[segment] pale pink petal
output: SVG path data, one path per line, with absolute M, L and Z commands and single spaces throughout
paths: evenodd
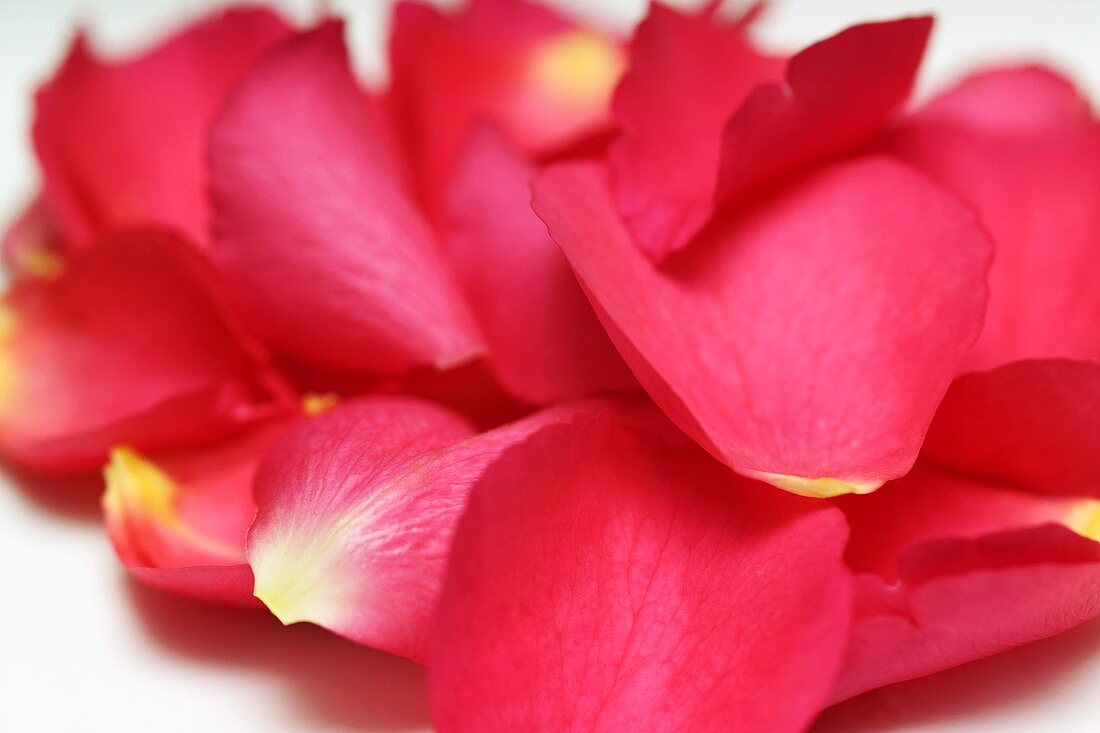
M 256 595 L 285 623 L 311 621 L 360 643 L 420 660 L 426 657 L 429 619 L 440 587 L 453 528 L 463 510 L 470 487 L 498 454 L 543 426 L 568 419 L 576 410 L 560 406 L 478 436 L 465 419 L 441 406 L 411 397 L 375 396 L 347 402 L 294 431 L 263 466 L 256 480 L 257 520 L 249 535 L 248 558 L 256 577 Z

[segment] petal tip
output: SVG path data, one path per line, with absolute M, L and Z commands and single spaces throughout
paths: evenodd
M 322 414 L 337 406 L 340 402 L 340 396 L 334 392 L 319 392 L 317 393 L 307 393 L 302 396 L 301 401 L 301 406 L 302 412 L 309 416 L 314 416 Z
M 1088 499 L 1075 503 L 1068 513 L 1064 520 L 1064 524 L 1075 533 L 1089 539 L 1100 542 L 1100 500 Z
M 255 580 L 253 593 L 283 625 L 289 625 L 301 622 L 309 622 L 324 625 L 336 616 L 341 605 L 339 594 L 340 583 L 332 581 L 332 573 L 325 558 L 332 545 L 304 546 L 291 542 L 280 542 L 272 545 L 265 544 L 262 551 L 251 553 L 250 561 Z
M 824 477 L 812 478 L 794 475 L 755 471 L 750 471 L 750 476 L 792 493 L 805 497 L 823 499 L 849 494 L 869 494 L 878 489 L 885 482 L 881 481 L 869 481 Z
M 239 550 L 217 539 L 209 537 L 197 530 L 182 517 L 177 506 L 181 488 L 174 478 L 162 468 L 133 449 L 125 446 L 116 446 L 109 452 L 109 459 L 103 470 L 105 489 L 101 499 L 101 504 L 112 538 L 121 527 L 142 525 L 151 526 L 158 532 L 166 533 L 212 557 L 239 561 Z
M 105 489 L 100 502 L 104 511 L 109 517 L 118 517 L 128 513 L 140 514 L 166 526 L 174 526 L 179 522 L 173 509 L 177 488 L 172 480 L 153 463 L 145 459 L 133 449 L 125 446 L 117 446 L 110 451 L 108 462 L 103 470 Z

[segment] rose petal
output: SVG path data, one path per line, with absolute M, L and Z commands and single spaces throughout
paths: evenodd
M 1071 131 L 1091 124 L 1092 114 L 1088 102 L 1070 80 L 1053 70 L 1040 66 L 1031 65 L 991 70 L 973 75 L 954 88 L 942 94 L 921 108 L 916 117 L 920 124 L 936 123 L 961 125 L 990 134 L 1039 134 Z
M 989 369 L 1013 360 L 1063 357 L 1081 359 L 1100 359 L 1100 288 L 1096 288 L 1094 263 L 1100 230 L 1100 124 L 1082 108 L 1083 103 L 1067 81 L 1030 69 L 998 71 L 970 80 L 921 111 L 890 139 L 888 146 L 894 153 L 921 168 L 975 206 L 998 247 L 990 278 L 990 300 L 984 330 L 967 363 L 971 370 Z
M 980 328 L 991 245 L 970 211 L 911 171 L 886 159 L 868 158 L 833 166 L 783 189 L 719 227 L 659 270 L 635 245 L 614 212 L 601 169 L 585 164 L 553 168 L 535 181 L 535 207 L 566 254 L 617 347 L 649 393 L 681 428 L 735 470 L 799 493 L 821 495 L 870 490 L 910 469 L 932 414 Z
M 435 628 L 428 678 L 434 722 L 440 731 L 585 730 L 681 730 L 802 731 L 819 709 L 847 639 L 850 608 L 850 578 L 839 559 L 846 533 L 838 515 L 824 505 L 792 497 L 735 476 L 692 445 L 675 448 L 609 420 L 580 419 L 571 424 L 548 428 L 501 456 L 477 485 L 457 531 Z
M 41 471 L 64 472 L 98 469 L 113 445 L 126 444 L 141 450 L 208 443 L 239 431 L 248 424 L 291 408 L 292 402 L 286 386 L 271 368 L 262 351 L 229 318 L 211 285 L 211 274 L 186 242 L 174 235 L 154 230 L 135 230 L 118 234 L 71 258 L 57 279 L 21 279 L 4 301 L 0 314 L 0 451 L 11 461 Z
M 851 528 L 851 536 L 845 555 L 846 562 L 857 573 L 877 573 L 890 583 L 897 580 L 900 559 L 915 545 L 948 537 L 973 539 L 1002 530 L 1066 520 L 1079 502 L 1065 499 L 1053 499 L 960 477 L 922 459 L 903 479 L 889 483 L 872 495 L 840 497 L 833 502 L 843 510 Z
M 93 54 L 83 36 L 77 37 L 58 73 L 37 92 L 34 139 L 42 170 L 46 197 L 64 232 L 76 247 L 84 245 L 114 226 L 154 223 L 175 227 L 198 244 L 206 242 L 209 214 L 205 194 L 204 140 L 209 121 L 229 88 L 262 53 L 291 33 L 287 23 L 267 9 L 237 9 L 215 14 L 188 27 L 143 55 L 119 61 L 102 61 Z
M 975 539 L 944 539 L 919 545 L 903 558 L 899 585 L 888 585 L 879 575 L 858 576 L 856 622 L 845 665 L 832 696 L 834 703 L 869 689 L 933 673 L 1062 632 L 1100 615 L 1100 544 L 1061 527 L 1048 525 L 994 534 Z
M 349 70 L 340 23 L 333 21 L 291 40 L 260 62 L 235 90 L 212 128 L 210 154 L 216 232 L 212 256 L 222 271 L 230 293 L 249 326 L 277 351 L 329 368 L 392 374 L 425 364 L 443 368 L 471 359 L 480 349 L 475 326 L 427 226 L 407 196 L 393 167 L 393 156 Z
M 608 153 L 616 204 L 627 227 L 640 246 L 657 259 L 686 245 L 713 214 L 723 127 L 751 90 L 759 84 L 780 78 L 786 61 L 765 56 L 753 47 L 745 32 L 745 19 L 730 24 L 716 14 L 714 2 L 704 12 L 686 13 L 653 2 L 645 19 L 639 24 L 630 44 L 630 68 L 615 92 L 613 114 L 623 133 Z
M 637 384 L 598 321 L 561 252 L 548 235 L 545 226 L 530 209 L 530 181 L 535 169 L 493 128 L 478 127 L 457 170 L 450 198 L 448 257 L 479 320 L 488 346 L 488 365 L 505 388 L 519 398 L 535 404 L 575 398 L 609 390 L 637 388 Z
M 948 391 L 929 430 L 923 451 L 940 463 L 973 475 L 1057 494 L 1100 494 L 1100 363 L 1055 359 L 1014 362 L 993 370 L 961 376 Z
M 919 464 L 911 474 L 868 497 L 846 497 L 836 501 L 848 519 L 852 535 L 844 558 L 857 575 L 857 606 L 856 625 L 843 672 L 834 692 L 833 702 L 879 686 L 936 672 L 1060 632 L 1100 614 L 1100 544 L 1100 505 L 1095 501 L 1051 498 L 955 477 L 933 465 Z
M 934 22 L 930 15 L 854 26 L 807 48 L 790 59 L 786 72 L 786 83 L 766 85 L 754 90 L 728 123 L 723 134 L 718 199 L 726 199 L 823 156 L 853 147 L 880 129 L 909 96 Z
M 243 437 L 209 448 L 147 458 L 127 447 L 116 447 L 104 472 L 107 488 L 102 500 L 108 534 L 121 561 L 135 577 L 162 590 L 235 605 L 259 606 L 252 593 L 253 580 L 244 555 L 246 534 L 256 514 L 251 482 L 260 462 L 290 425 L 284 421 L 255 430 Z
M 470 487 L 496 455 L 544 425 L 568 419 L 574 408 L 558 407 L 476 437 L 473 428 L 456 414 L 440 406 L 410 397 L 378 396 L 347 402 L 293 432 L 262 467 L 255 483 L 259 514 L 248 539 L 248 557 L 256 577 L 256 594 L 283 623 L 310 621 L 363 644 L 422 660 L 427 652 L 428 621 L 441 583 L 451 535 Z
M 479 118 L 498 124 L 526 155 L 547 154 L 606 125 L 611 94 L 624 66 L 624 53 L 614 41 L 591 29 L 581 27 L 548 8 L 525 0 L 469 0 L 467 6 L 452 15 L 420 2 L 400 2 L 395 5 L 390 41 L 391 93 L 405 149 L 417 178 L 419 197 L 437 221 L 445 210 L 446 190 L 471 127 Z

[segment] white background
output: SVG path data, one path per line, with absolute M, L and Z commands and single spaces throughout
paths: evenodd
M 99 525 L 98 485 L 46 484 L 1 478 L 0 513 L 0 732 L 11 733 L 90 731 L 181 733 L 427 730 L 423 670 L 409 662 L 348 644 L 312 626 L 283 627 L 263 614 L 233 611 L 162 596 L 129 582 L 115 561 Z M 1057 638 L 927 679 L 876 691 L 827 714 L 814 733 L 829 731 L 1088 732 L 1099 730 L 1100 625 L 1095 623 Z M 1075 73 L 1094 99 L 1100 98 L 1100 2 L 1085 0 L 778 0 L 761 27 L 765 39 L 782 47 L 798 47 L 856 21 L 933 10 L 939 21 L 921 84 L 922 94 L 971 67 L 1006 60 L 1043 59 Z M 50 73 L 77 22 L 87 25 L 104 48 L 122 50 L 218 3 L 210 0 L 0 0 L 0 213 L 7 219 L 34 190 L 36 177 L 27 135 L 33 86 Z M 382 75 L 381 48 L 388 3 L 381 0 L 327 3 L 353 19 L 351 30 L 364 74 Z M 643 0 L 604 2 L 565 2 L 587 15 L 623 26 L 643 13 Z M 312 15 L 314 2 L 276 2 L 302 20 Z

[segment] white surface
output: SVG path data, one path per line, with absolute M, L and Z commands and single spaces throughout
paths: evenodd
M 99 528 L 96 485 L 72 487 L 4 481 L 0 489 L 0 731 L 14 733 L 89 731 L 181 733 L 425 730 L 428 726 L 422 670 L 413 664 L 348 644 L 312 627 L 283 628 L 266 616 L 222 609 L 161 596 L 126 581 Z M 950 731 L 954 733 L 1090 732 L 1098 730 L 1096 693 L 1100 688 L 1100 624 L 1093 624 L 1061 637 L 931 678 L 875 692 L 827 714 L 817 731 Z M 826 35 L 854 21 L 935 9 L 940 20 L 921 85 L 923 91 L 972 65 L 1003 59 L 1046 58 L 1073 72 L 1097 99 L 1100 94 L 1100 3 L 1045 0 L 778 0 L 763 27 L 767 40 L 793 47 Z M 179 19 L 220 3 L 210 0 L 0 0 L 0 213 L 8 218 L 34 189 L 35 175 L 27 135 L 33 85 L 50 73 L 76 21 L 87 23 L 107 47 L 124 48 Z M 329 2 L 353 18 L 352 33 L 361 54 L 360 67 L 379 74 L 385 1 Z M 589 2 L 564 2 L 593 16 L 626 23 L 642 13 L 643 1 Z M 302 19 L 312 13 L 314 2 L 277 2 Z

